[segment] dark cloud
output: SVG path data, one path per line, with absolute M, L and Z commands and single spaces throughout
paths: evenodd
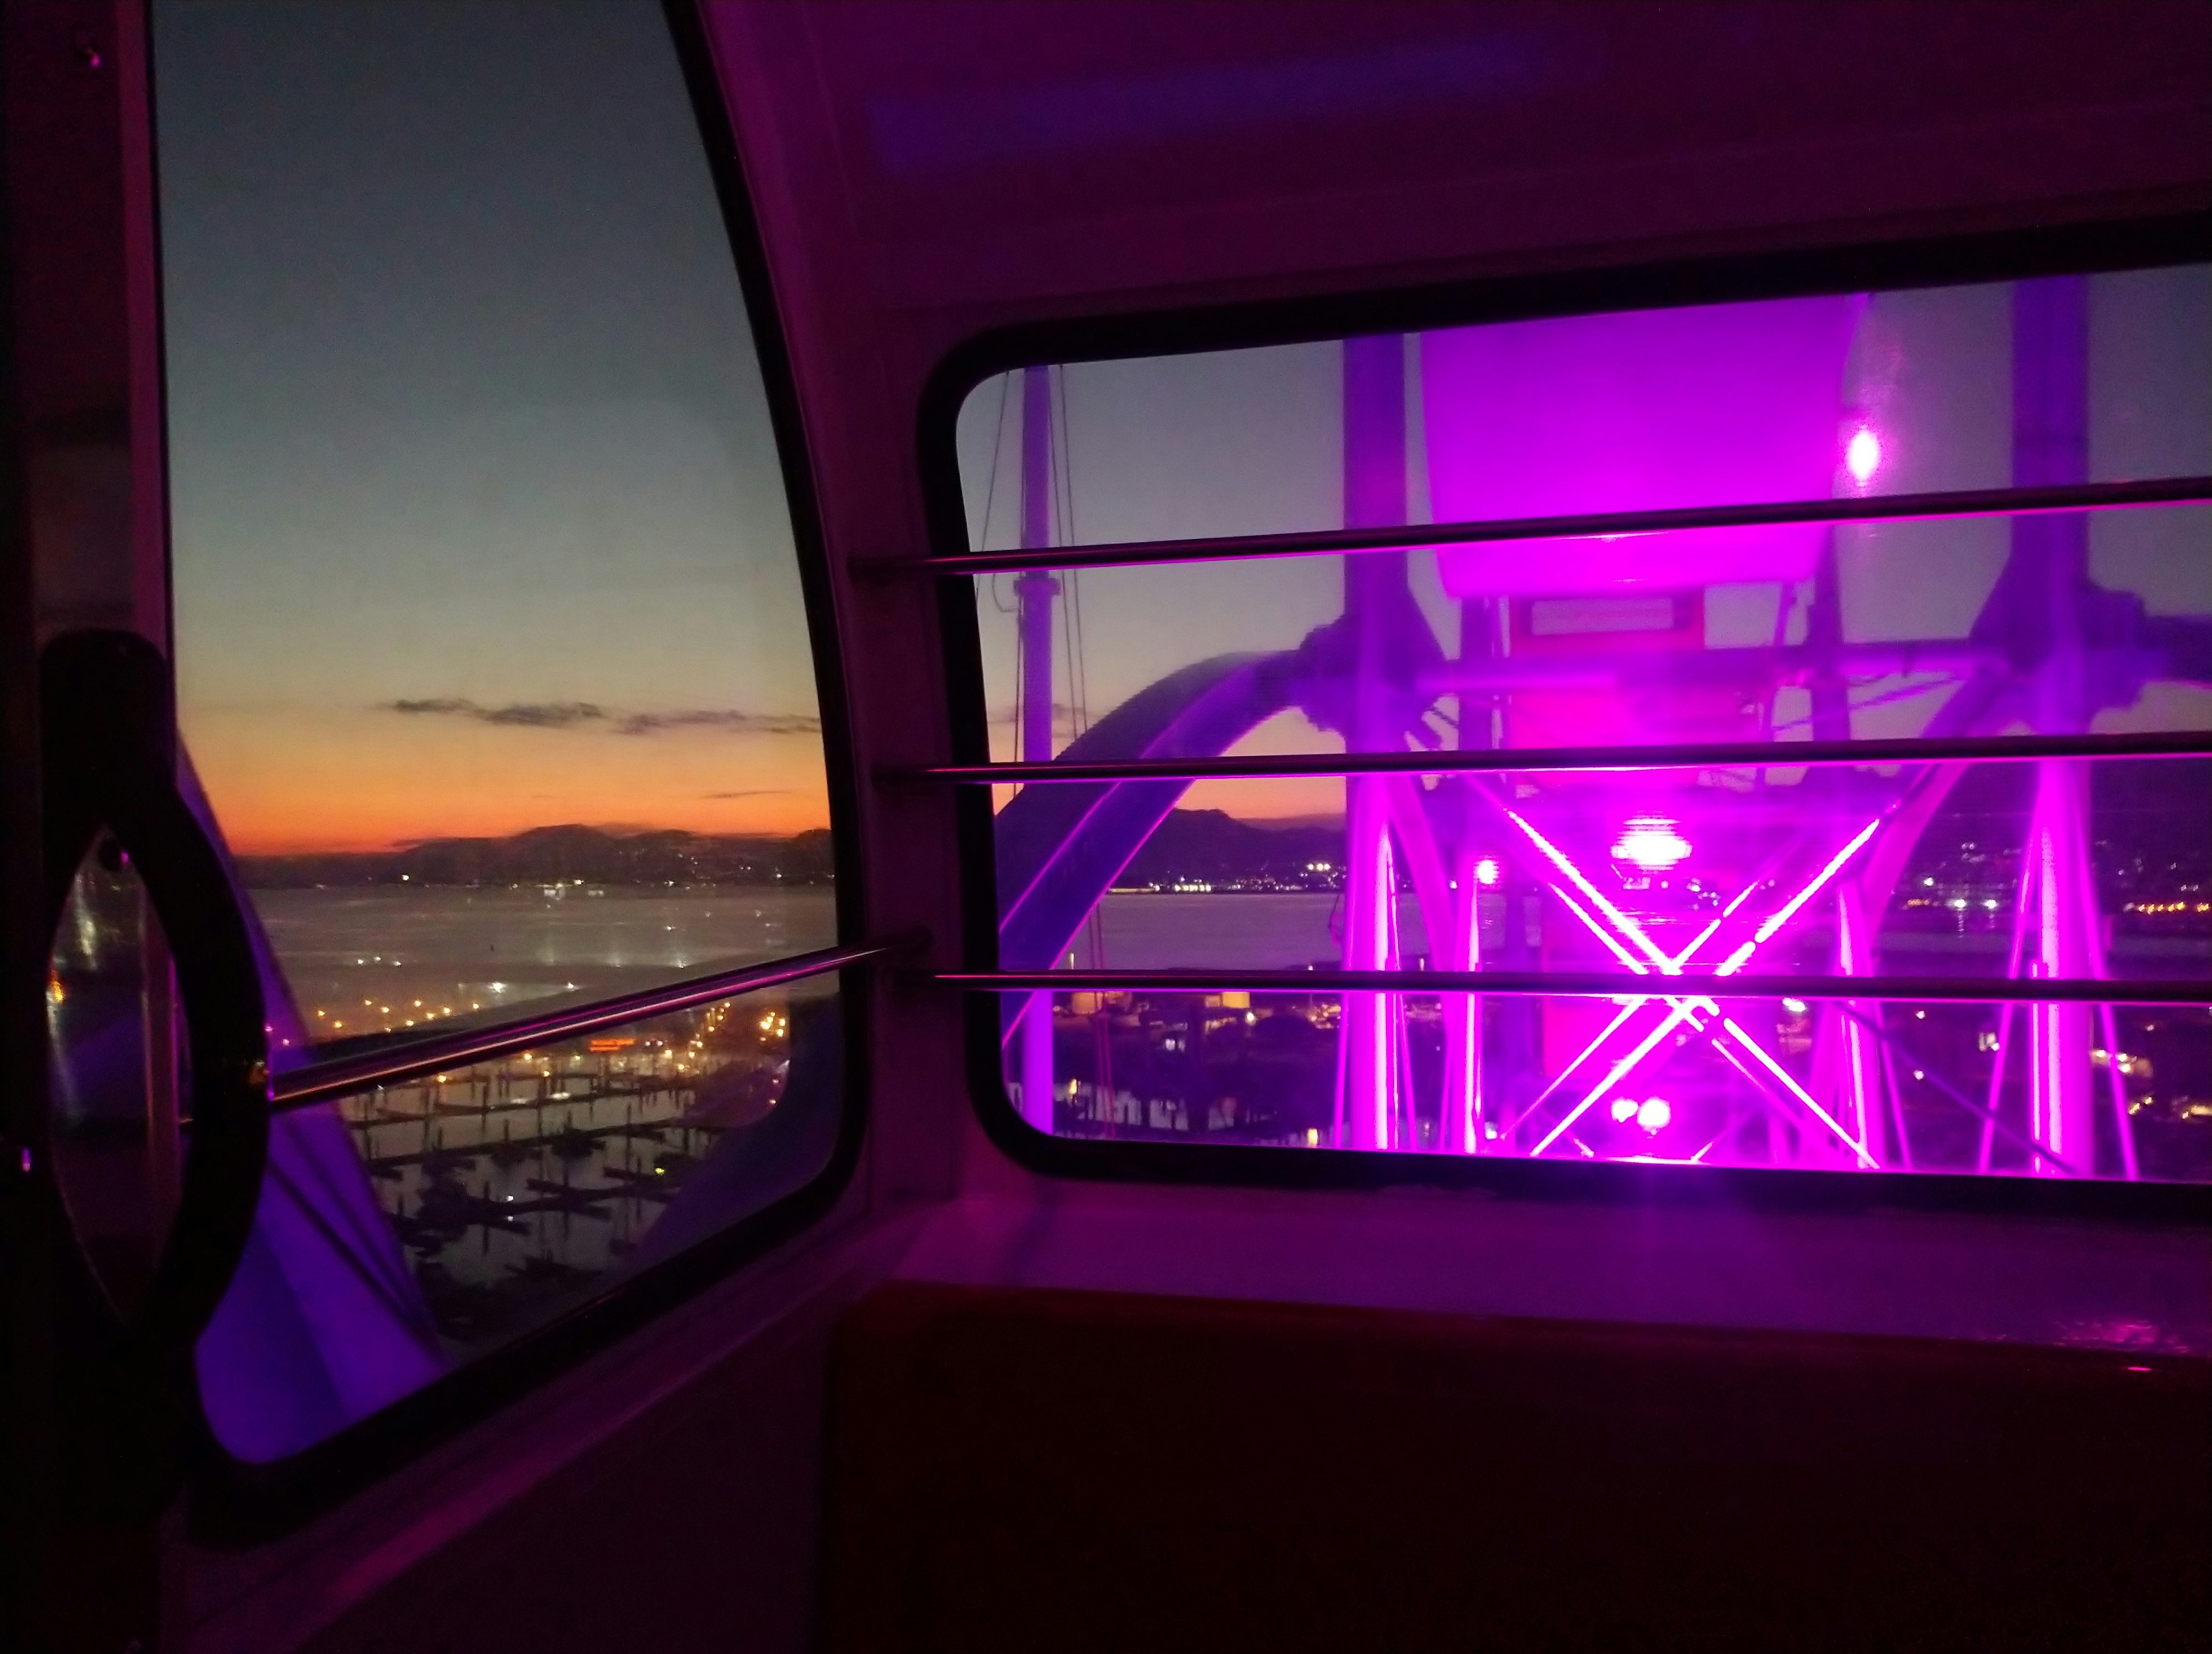
M 487 724 L 540 728 L 563 728 L 604 719 L 607 715 L 602 708 L 589 703 L 575 702 L 568 703 L 517 703 L 484 711 L 478 714 Z
M 659 712 L 617 713 L 592 702 L 520 702 L 491 706 L 463 696 L 395 700 L 381 704 L 379 709 L 407 715 L 456 717 L 498 726 L 559 730 L 607 725 L 618 734 L 635 736 L 681 729 L 720 729 L 733 732 L 777 735 L 812 735 L 820 732 L 819 718 L 810 715 L 755 713 L 735 709 L 684 709 Z
M 631 714 L 623 718 L 617 728 L 620 734 L 635 736 L 684 728 L 718 728 L 740 732 L 784 735 L 818 734 L 820 719 L 810 715 L 754 713 L 731 709 L 690 709 L 666 712 Z
M 995 724 L 1013 724 L 1017 719 L 1017 709 L 1010 704 L 992 710 L 989 720 Z M 1070 704 L 1055 701 L 1053 705 L 1052 712 L 1055 724 L 1066 724 L 1074 718 L 1075 710 Z
M 710 792 L 699 796 L 704 800 L 731 800 L 759 797 L 787 796 L 792 790 L 784 788 L 765 788 Z
M 383 709 L 407 715 L 436 715 L 461 717 L 495 725 L 560 729 L 605 720 L 609 716 L 605 710 L 590 702 L 514 703 L 491 707 L 466 698 L 444 697 L 419 700 L 398 700 L 384 704 Z

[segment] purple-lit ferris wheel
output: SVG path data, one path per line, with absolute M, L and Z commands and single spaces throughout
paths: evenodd
M 1884 1000 L 1727 991 L 1787 974 L 1888 979 L 1885 955 L 1930 930 L 1998 931 L 2004 980 L 2086 984 L 2116 977 L 2094 862 L 2090 760 L 2016 759 L 1982 782 L 1971 759 L 1856 760 L 1847 744 L 1873 730 L 1928 741 L 2085 735 L 2160 684 L 2212 685 L 2212 621 L 2151 614 L 2142 597 L 2092 578 L 2090 513 L 2027 509 L 2036 495 L 2109 476 L 2093 452 L 2090 278 L 2021 282 L 2010 289 L 2008 471 L 1975 481 L 2011 494 L 1978 523 L 1994 573 L 1969 622 L 1948 635 L 1863 636 L 1845 620 L 1850 524 L 1791 519 L 1524 539 L 1433 535 L 1433 580 L 1417 595 L 1413 550 L 1385 547 L 1343 556 L 1342 611 L 1288 651 L 1203 659 L 1134 694 L 1057 753 L 1059 763 L 1211 760 L 1289 709 L 1358 755 L 1438 753 L 1438 772 L 1346 773 L 1337 966 L 1349 972 L 1449 973 L 1448 991 L 1346 991 L 1336 1002 L 1329 1113 L 1302 1140 L 1352 1148 L 1875 1169 L 1916 1166 L 1907 1103 L 1934 1086 L 1972 1143 L 1948 1169 L 2136 1176 L 2123 1040 L 2111 1003 L 2013 998 L 1978 1006 L 1972 1075 L 1928 1055 L 1927 1010 Z M 1772 502 L 1879 500 L 1914 488 L 1911 433 L 1891 428 L 1884 392 L 1900 370 L 1860 294 L 1528 322 L 1343 344 L 1344 527 L 1384 531 L 1408 524 L 1409 449 L 1416 450 L 1436 522 L 1474 524 L 1679 512 Z M 1102 898 L 1186 791 L 1172 774 L 1026 786 L 996 816 L 1000 968 L 1063 966 Z M 1966 897 L 1923 868 L 1929 824 L 1993 785 L 2012 801 L 2008 840 L 1978 849 L 2004 876 Z M 1036 569 L 1018 577 L 1024 760 L 1052 758 L 1052 643 L 1063 582 Z M 1006 1071 L 1031 1124 L 1055 1129 L 1055 997 L 1007 997 Z M 1051 544 L 1051 370 L 1024 373 L 1023 545 Z M 1618 975 L 1620 991 L 1569 999 L 1484 994 L 1466 976 L 1537 970 Z M 1750 585 L 1779 591 L 1770 637 L 1715 639 L 1708 595 Z M 1538 762 L 1563 748 L 1647 748 L 1650 762 Z M 1771 760 L 1688 761 L 1685 752 L 1771 742 Z M 1465 764 L 1465 754 L 1534 748 L 1528 770 Z

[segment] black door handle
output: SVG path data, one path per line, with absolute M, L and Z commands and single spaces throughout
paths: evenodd
M 86 630 L 58 636 L 41 651 L 40 664 L 48 936 L 59 923 L 76 870 L 101 833 L 113 836 L 134 864 L 167 940 L 186 1027 L 191 1108 L 190 1145 L 176 1209 L 147 1291 L 127 1313 L 101 1301 L 71 1314 L 65 1358 L 82 1365 L 85 1407 L 79 1410 L 85 1470 L 108 1485 L 109 1502 L 144 1509 L 173 1492 L 193 1415 L 192 1348 L 225 1293 L 251 1233 L 263 1179 L 269 1132 L 269 1084 L 263 998 L 250 934 L 216 851 L 178 789 L 169 667 L 152 645 L 132 632 Z M 137 1409 L 137 1417 L 103 1421 L 94 1412 Z

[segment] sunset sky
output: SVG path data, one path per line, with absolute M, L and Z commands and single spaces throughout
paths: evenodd
M 245 852 L 357 848 L 564 822 L 787 833 L 827 820 L 812 672 L 788 525 L 744 313 L 708 173 L 658 7 L 425 0 L 349 6 L 340 49 L 321 5 L 171 0 L 155 10 L 180 718 L 188 748 L 233 846 Z M 1091 542 L 1330 526 L 1342 520 L 1341 348 L 1327 343 L 1067 368 L 1060 383 L 1060 539 Z M 1838 396 L 1878 420 L 1884 446 L 1875 490 L 1998 486 L 2009 480 L 2009 291 L 1993 286 L 1875 297 Z M 1094 718 L 1169 670 L 1220 652 L 1290 648 L 1340 608 L 1338 559 L 1088 573 L 1079 580 L 1084 684 Z M 2115 476 L 2200 472 L 2212 466 L 2212 278 L 2201 268 L 2095 279 L 2092 303 L 2092 474 Z M 1848 633 L 1857 639 L 1960 636 L 2005 556 L 2002 522 L 1846 530 L 1840 542 Z M 2212 611 L 2206 512 L 2116 513 L 2092 530 L 2096 575 L 2168 613 Z M 1020 397 L 980 386 L 961 416 L 959 450 L 976 544 L 1015 542 Z M 1259 818 L 1328 815 L 1341 804 L 1337 782 L 1209 784 L 1188 800 Z M 1012 579 L 978 594 L 997 748 L 1012 756 Z M 1716 587 L 1706 609 L 1710 644 L 1769 641 L 1783 585 Z M 1410 515 L 1430 515 L 1422 343 L 1408 347 Z M 2203 692 L 2161 689 L 2100 725 L 2207 720 Z M 1290 713 L 1255 733 L 1243 750 L 1327 750 L 1337 744 Z M 1449 651 L 1459 621 L 1425 554 L 1414 557 L 1414 586 Z M 1932 707 L 1899 701 L 1862 718 L 1860 734 L 1907 734 Z M 1059 693 L 1073 688 L 1063 625 Z
M 785 833 L 827 820 L 812 672 L 787 517 L 743 306 L 713 188 L 658 7 L 564 3 L 556 28 L 532 5 L 379 3 L 349 7 L 339 51 L 322 6 L 179 3 L 155 9 L 179 708 L 185 741 L 234 849 L 349 848 L 568 821 Z

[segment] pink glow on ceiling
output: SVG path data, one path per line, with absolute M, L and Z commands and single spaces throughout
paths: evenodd
M 1432 512 L 1439 523 L 1826 498 L 1832 493 L 1846 356 L 1865 300 L 1848 295 L 1510 323 L 1439 331 L 1421 337 L 1422 397 Z M 1641 585 L 1670 587 L 1808 578 L 1826 530 L 1817 524 L 1449 548 L 1438 553 L 1443 585 L 1453 597 L 1557 594 Z

